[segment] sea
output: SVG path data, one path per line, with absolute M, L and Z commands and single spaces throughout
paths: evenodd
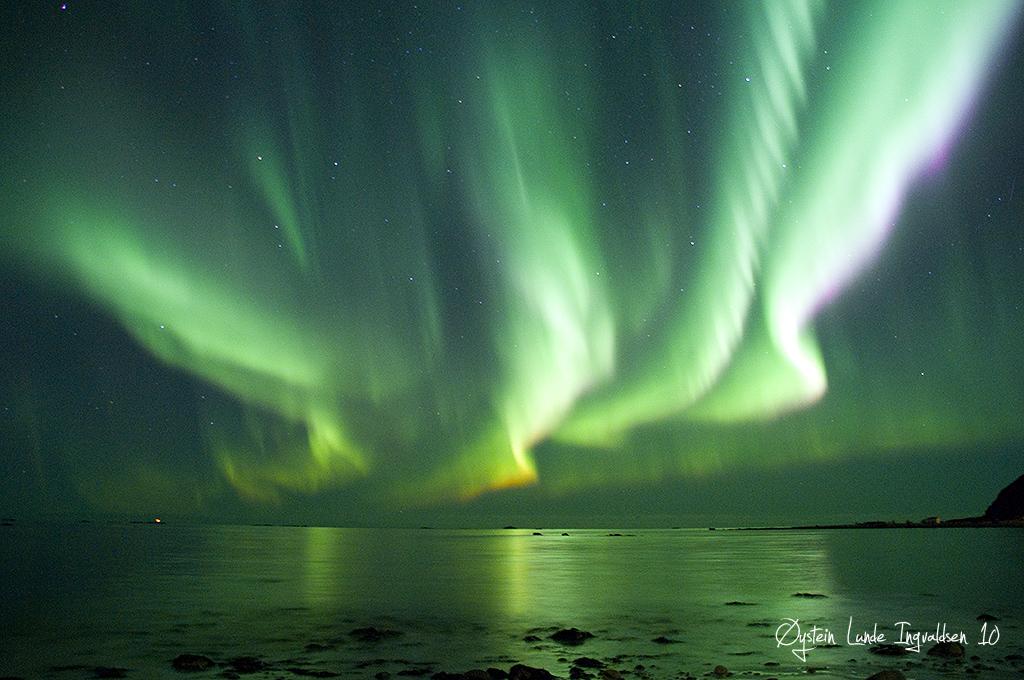
M 0 677 L 41 678 L 326 677 L 394 679 L 490 668 L 494 678 L 518 664 L 545 669 L 557 677 L 652 680 L 694 677 L 785 677 L 866 678 L 884 669 L 900 670 L 907 678 L 961 677 L 1020 678 L 1024 669 L 1024 529 L 767 530 L 649 529 L 388 529 L 150 524 L 16 524 L 0 527 Z M 182 654 L 202 655 L 214 663 L 202 671 L 179 672 L 172 662 Z M 558 631 L 574 628 L 591 634 L 576 645 L 558 641 Z M 943 645 L 950 657 L 929 654 L 937 639 L 962 645 Z

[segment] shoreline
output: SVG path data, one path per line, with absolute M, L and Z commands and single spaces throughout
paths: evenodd
M 959 518 L 941 522 L 937 517 L 934 521 L 930 520 L 915 522 L 874 521 L 840 524 L 825 524 L 782 526 L 723 528 L 719 527 L 709 527 L 709 531 L 783 531 L 837 529 L 953 529 L 970 528 L 1024 528 L 1024 519 L 1004 520 L 987 520 L 983 518 Z

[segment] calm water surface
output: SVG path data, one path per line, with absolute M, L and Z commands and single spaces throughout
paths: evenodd
M 130 678 L 182 677 L 169 664 L 180 653 L 201 653 L 220 661 L 254 654 L 275 667 L 246 677 L 295 677 L 286 668 L 334 671 L 345 677 L 371 677 L 380 672 L 462 670 L 527 663 L 567 678 L 570 660 L 583 655 L 599 658 L 639 679 L 705 675 L 718 663 L 739 674 L 786 677 L 817 669 L 817 677 L 864 678 L 880 668 L 902 668 L 910 678 L 954 677 L 973 667 L 980 677 L 1020 677 L 1024 650 L 1024 532 L 1017 530 L 852 530 L 763 532 L 644 530 L 611 537 L 606 530 L 545 530 L 542 537 L 520 530 L 401 530 L 265 527 L 99 526 L 17 525 L 0 529 L 0 675 L 48 678 L 92 677 L 95 665 L 126 667 Z M 949 633 L 965 631 L 970 661 L 945 665 L 921 653 L 892 659 L 846 644 L 850 616 L 855 632 L 877 627 L 892 642 L 898 638 L 897 620 L 931 631 L 944 622 Z M 776 641 L 776 629 L 786 619 L 796 619 L 805 633 L 813 625 L 830 628 L 838 646 L 811 650 L 805 663 Z M 553 630 L 573 625 L 597 636 L 579 647 L 565 648 L 546 638 Z M 402 635 L 377 642 L 360 642 L 347 635 L 353 628 L 371 626 L 401 631 Z M 998 644 L 979 646 L 982 612 L 997 616 Z M 221 667 L 191 677 L 218 677 Z M 819 593 L 821 598 L 794 597 L 794 593 Z M 679 642 L 657 644 L 659 635 Z

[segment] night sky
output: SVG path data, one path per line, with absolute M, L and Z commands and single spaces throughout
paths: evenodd
M 0 512 L 11 517 L 101 515 L 348 524 L 486 523 L 685 524 L 976 514 L 1024 468 L 1024 90 L 1020 3 L 995 1 L 621 3 L 525 2 L 320 3 L 88 2 L 3 2 L 0 144 Z

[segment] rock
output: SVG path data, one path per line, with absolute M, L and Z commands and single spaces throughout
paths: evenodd
M 560 534 L 562 535 L 560 536 L 568 536 L 571 534 L 564 532 Z
M 725 677 L 731 675 L 730 671 L 726 667 L 722 665 L 716 665 L 712 672 L 714 676 L 719 677 Z
M 287 668 L 286 670 L 294 675 L 306 677 L 322 678 L 339 677 L 340 673 L 324 670 L 315 670 L 291 667 L 293 668 Z
M 865 680 L 905 680 L 905 677 L 903 673 L 897 670 L 884 670 L 870 676 Z
M 507 672 L 498 668 L 490 667 L 487 669 L 487 673 L 492 680 L 504 680 L 509 677 Z
M 572 662 L 574 666 L 577 666 L 583 668 L 592 668 L 596 669 L 600 668 L 604 668 L 605 664 L 599 660 L 589 657 L 579 657 Z
M 232 669 L 241 674 L 249 674 L 259 672 L 267 669 L 268 665 L 263 661 L 256 657 L 250 656 L 237 657 L 229 661 L 228 664 Z
M 202 655 L 188 654 L 181 654 L 171 662 L 174 669 L 183 672 L 195 672 L 208 670 L 214 666 L 215 662 L 208 657 Z
M 318 652 L 327 651 L 332 649 L 332 645 L 319 643 L 308 643 L 304 648 L 306 652 Z
M 481 671 L 480 669 L 474 669 L 471 671 L 466 671 L 466 677 L 470 680 L 496 680 L 499 676 L 493 675 L 496 673 L 501 673 L 501 678 L 506 678 L 510 675 L 498 668 L 489 668 L 485 671 Z
M 991 521 L 1001 521 L 1024 518 L 1024 475 L 1022 475 L 1005 488 L 1000 491 L 996 498 L 985 511 L 984 518 Z
M 358 628 L 349 632 L 350 636 L 361 642 L 377 642 L 384 639 L 400 636 L 402 632 L 386 629 L 379 629 L 370 625 L 370 627 Z
M 999 618 L 993 615 L 986 613 L 982 613 L 975 619 L 983 622 L 990 622 L 999 621 Z
M 535 668 L 520 664 L 513 665 L 509 672 L 509 680 L 557 680 L 554 676 L 545 669 Z
M 621 673 L 615 669 L 605 668 L 600 671 L 599 676 L 600 680 L 622 680 L 623 677 Z
M 577 646 L 589 639 L 594 638 L 593 634 L 587 631 L 582 631 L 574 627 L 572 628 L 559 630 L 551 635 L 550 639 L 565 645 L 573 646 Z
M 893 644 L 885 644 L 872 647 L 868 650 L 874 654 L 884 656 L 901 656 L 907 653 L 906 647 Z
M 487 671 L 479 669 L 472 669 L 464 672 L 462 675 L 468 680 L 491 680 L 491 676 Z
M 793 597 L 805 598 L 810 599 L 815 599 L 826 598 L 827 596 L 820 593 L 802 592 L 793 593 Z
M 575 666 L 570 668 L 569 673 L 570 680 L 590 680 L 593 678 L 592 674 L 585 671 L 581 668 Z
M 528 635 L 524 636 L 523 641 L 526 642 L 538 642 L 542 639 L 535 635 L 530 634 L 532 635 Z
M 928 655 L 944 658 L 963 658 L 965 655 L 965 649 L 962 644 L 955 642 L 941 642 L 931 647 L 927 652 Z
M 105 667 L 101 666 L 94 669 L 94 676 L 97 678 L 126 678 L 127 676 L 128 669 L 116 667 Z
M 726 606 L 754 606 L 754 603 L 747 602 L 741 601 L 730 601 L 725 603 Z
M 670 644 L 675 644 L 681 642 L 678 640 L 669 638 L 665 636 L 660 636 L 651 640 L 653 643 L 665 645 Z
M 534 536 L 543 536 L 543 533 L 541 532 L 536 531 L 531 534 Z
M 388 680 L 390 677 L 390 673 L 386 671 L 379 671 L 374 676 L 375 680 Z

